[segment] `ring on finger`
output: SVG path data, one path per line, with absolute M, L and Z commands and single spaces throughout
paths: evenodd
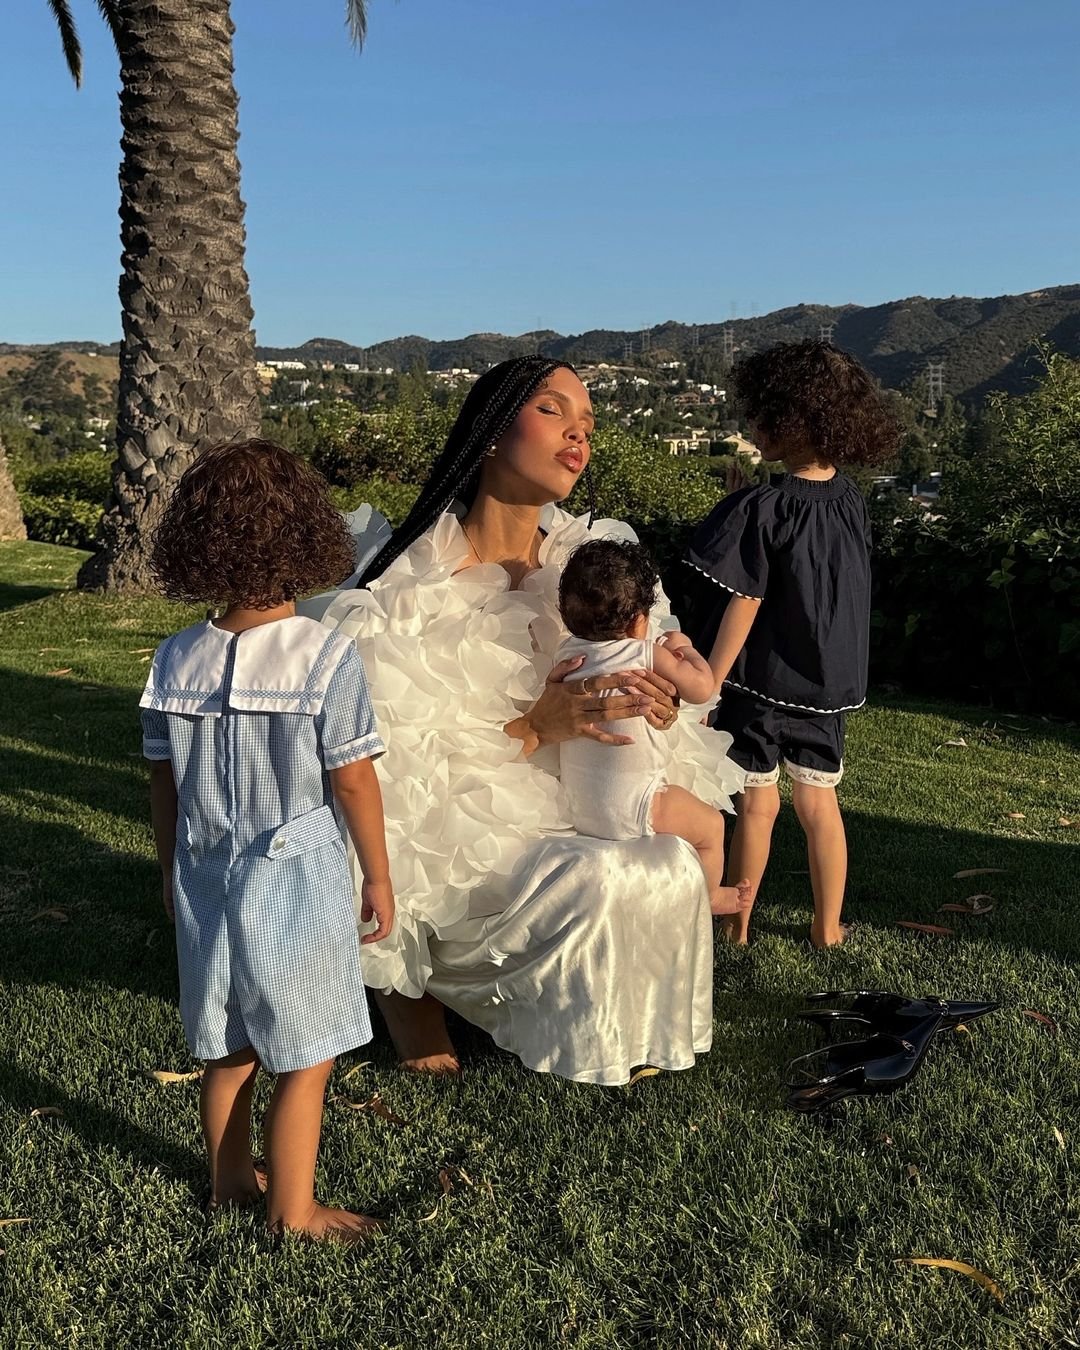
M 588 695 L 592 693 L 590 686 L 590 677 L 585 677 L 582 682 L 582 692 Z

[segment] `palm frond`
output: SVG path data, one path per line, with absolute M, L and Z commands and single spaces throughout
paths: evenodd
M 98 9 L 108 25 L 115 44 L 119 50 L 120 19 L 117 0 L 96 0 Z
M 64 54 L 68 68 L 77 87 L 81 87 L 82 63 L 82 52 L 74 19 L 67 0 L 48 0 L 49 7 L 58 25 Z
M 358 50 L 362 50 L 366 38 L 367 28 L 367 0 L 346 0 L 346 25 L 349 31 L 351 40 Z

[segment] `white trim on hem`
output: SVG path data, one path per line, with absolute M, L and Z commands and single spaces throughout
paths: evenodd
M 708 579 L 733 594 L 756 601 L 762 601 L 764 597 L 751 595 L 738 591 L 734 588 L 720 581 L 710 573 L 688 559 L 683 559 L 684 564 L 689 566 L 703 575 Z
M 822 714 L 833 714 L 856 710 L 864 706 L 866 701 L 865 696 L 858 704 L 831 709 L 823 709 L 805 705 L 795 705 L 771 698 L 757 691 L 730 680 L 724 680 L 724 687 L 730 687 L 760 699 L 774 706 L 796 710 Z

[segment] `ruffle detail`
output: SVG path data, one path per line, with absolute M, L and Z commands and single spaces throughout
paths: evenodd
M 493 873 L 508 875 L 538 837 L 569 830 L 554 756 L 521 757 L 520 746 L 502 730 L 539 698 L 557 647 L 566 636 L 557 608 L 558 580 L 571 549 L 595 536 L 635 537 L 628 526 L 613 521 L 588 522 L 550 506 L 541 515 L 544 539 L 537 569 L 513 592 L 506 573 L 497 565 L 473 566 L 450 582 L 470 553 L 455 511 L 447 512 L 366 590 L 347 590 L 306 603 L 302 609 L 354 640 L 363 660 L 378 726 L 387 750 L 378 763 L 398 917 L 388 938 L 361 948 L 365 979 L 370 986 L 420 997 L 432 970 L 428 936 L 447 938 L 469 915 L 470 893 Z M 670 779 L 725 807 L 740 772 L 720 752 L 727 746 L 710 731 L 707 745 L 696 715 L 686 709 L 678 722 Z M 665 597 L 654 612 L 658 629 L 676 627 Z M 357 892 L 361 878 L 353 858 Z

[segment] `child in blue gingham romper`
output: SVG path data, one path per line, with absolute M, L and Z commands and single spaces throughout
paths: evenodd
M 144 754 L 152 763 L 155 832 L 166 881 L 166 906 L 175 915 L 183 1023 L 191 1051 L 209 1062 L 203 1078 L 203 1122 L 211 1164 L 212 1204 L 255 1198 L 260 1181 L 251 1161 L 249 1118 L 244 1112 L 259 1066 L 279 1076 L 267 1122 L 270 1226 L 350 1238 L 372 1222 L 313 1202 L 313 1175 L 325 1083 L 335 1056 L 369 1041 L 372 1034 L 362 976 L 352 883 L 335 800 L 354 840 L 382 937 L 392 915 L 380 798 L 370 761 L 383 752 L 359 655 L 353 642 L 294 612 L 290 591 L 307 581 L 340 580 L 341 562 L 350 563 L 348 538 L 315 473 L 288 452 L 262 442 L 208 451 L 183 478 L 163 521 L 154 557 L 157 570 L 170 593 L 185 596 L 202 589 L 228 606 L 220 621 L 194 624 L 159 647 L 141 702 Z M 265 489 L 267 511 L 284 500 L 291 518 L 283 532 L 245 526 L 260 515 L 251 466 Z M 271 570 L 284 554 L 286 582 L 258 576 L 259 540 L 272 544 Z M 200 564 L 200 537 L 190 537 L 194 517 L 205 535 L 218 536 Z

